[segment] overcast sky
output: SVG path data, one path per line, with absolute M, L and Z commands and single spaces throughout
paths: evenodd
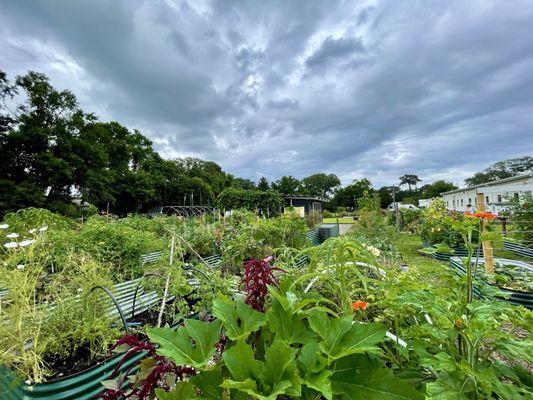
M 94 112 L 103 120 L 115 120 L 145 133 L 164 157 L 195 156 L 215 161 L 232 174 L 257 180 L 262 175 L 271 180 L 287 174 L 302 177 L 319 171 L 336 173 L 345 184 L 355 178 L 368 177 L 377 186 L 395 183 L 401 174 L 417 173 L 425 183 L 443 178 L 456 182 L 500 159 L 533 154 L 533 1 L 442 1 L 307 1 L 144 1 L 0 0 L 0 66 L 11 78 L 32 69 L 47 74 L 55 87 L 72 89 L 86 112 Z

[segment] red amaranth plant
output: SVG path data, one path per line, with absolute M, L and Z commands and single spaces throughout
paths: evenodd
M 274 275 L 274 271 L 280 271 L 282 270 L 269 264 L 272 259 L 272 255 L 262 260 L 249 260 L 244 263 L 245 272 L 241 282 L 244 284 L 247 294 L 245 302 L 253 308 L 264 313 L 264 306 L 266 301 L 266 297 L 268 293 L 268 285 L 278 285 L 278 282 Z
M 113 372 L 112 378 L 115 378 L 118 374 L 122 365 L 130 358 L 137 353 L 144 351 L 148 353 L 148 357 L 152 358 L 155 364 L 146 377 L 138 382 L 138 385 L 132 384 L 131 390 L 125 390 L 121 389 L 124 380 L 128 374 L 123 374 L 117 382 L 118 389 L 107 389 L 102 393 L 96 397 L 105 400 L 115 400 L 133 398 L 137 400 L 146 400 L 150 399 L 155 388 L 161 388 L 167 390 L 171 389 L 166 382 L 165 377 L 168 373 L 173 373 L 178 381 L 186 377 L 196 375 L 196 369 L 186 366 L 178 366 L 174 363 L 166 358 L 157 354 L 155 346 L 149 340 L 140 338 L 132 335 L 127 335 L 117 341 L 113 348 L 114 349 L 124 345 L 130 346 Z

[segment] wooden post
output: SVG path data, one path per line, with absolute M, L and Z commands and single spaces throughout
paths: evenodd
M 488 274 L 494 274 L 493 253 L 493 249 L 490 241 L 482 241 L 483 252 L 483 256 L 485 261 L 485 272 Z M 485 198 L 483 193 L 476 193 L 477 201 L 477 205 L 478 211 L 485 212 Z M 482 224 L 482 231 L 480 234 L 485 232 L 488 224 L 488 220 L 484 218 Z

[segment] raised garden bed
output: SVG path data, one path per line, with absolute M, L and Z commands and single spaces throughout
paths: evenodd
M 467 257 L 467 250 L 461 247 L 451 248 L 452 252 L 439 250 L 438 246 L 429 244 L 427 243 L 423 243 L 424 248 L 418 252 L 423 254 L 428 255 L 435 259 L 448 262 L 451 257 Z M 478 256 L 483 257 L 482 249 L 478 249 L 480 250 L 475 251 L 473 255 L 474 257 Z
M 503 240 L 503 249 L 506 250 L 511 251 L 517 255 L 530 258 L 533 258 L 533 249 L 524 246 L 519 243 L 518 243 L 506 238 L 506 239 Z
M 474 290 L 475 294 L 479 297 L 487 297 L 483 294 L 482 285 L 490 285 L 498 288 L 501 295 L 496 296 L 500 299 L 514 305 L 523 306 L 529 309 L 533 309 L 533 291 L 530 289 L 533 282 L 533 266 L 527 263 L 520 261 L 498 258 L 494 259 L 496 272 L 495 279 L 497 283 L 489 283 L 484 279 L 484 259 L 479 257 L 477 269 L 477 275 Z M 466 275 L 466 270 L 463 263 L 464 259 L 457 257 L 450 258 L 450 265 L 455 271 L 461 275 Z M 477 260 L 472 260 L 473 264 Z

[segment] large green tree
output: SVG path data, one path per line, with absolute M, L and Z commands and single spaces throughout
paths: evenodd
M 522 156 L 524 157 L 512 158 L 497 162 L 488 167 L 483 171 L 476 173 L 472 177 L 465 179 L 465 183 L 469 186 L 486 183 L 492 181 L 506 178 L 533 171 L 533 157 L 529 156 Z
M 59 91 L 54 89 L 45 75 L 33 72 L 17 77 L 14 84 L 10 83 L 4 73 L 0 71 L 0 152 L 3 158 L 0 167 L 0 214 L 30 206 L 44 207 L 57 211 L 67 211 L 73 208 L 72 197 L 80 197 L 102 209 L 110 208 L 112 212 L 121 214 L 146 211 L 153 207 L 168 204 L 214 204 L 216 195 L 233 184 L 234 178 L 214 162 L 191 158 L 164 160 L 154 151 L 151 141 L 137 131 L 132 131 L 117 122 L 99 122 L 95 116 L 82 112 L 73 93 L 67 90 Z M 7 104 L 15 99 L 22 102 L 8 108 Z
M 341 183 L 338 177 L 334 174 L 317 173 L 307 177 L 302 180 L 303 189 L 306 194 L 313 196 L 324 198 L 329 198 L 334 195 L 336 191 L 340 186 Z
M 282 194 L 287 195 L 292 195 L 300 193 L 302 189 L 302 182 L 298 179 L 290 175 L 288 176 L 283 176 L 278 180 L 272 183 L 272 188 Z
M 422 193 L 422 197 L 428 199 L 439 197 L 441 193 L 456 189 L 458 188 L 451 182 L 443 180 L 439 180 L 429 184 L 422 186 L 420 189 Z
M 372 184 L 368 179 L 364 178 L 363 179 L 355 180 L 350 184 L 338 190 L 335 195 L 332 201 L 336 207 L 355 207 L 357 203 L 357 199 L 362 198 L 365 192 L 370 193 L 372 190 Z
M 421 180 L 417 175 L 411 174 L 408 174 L 404 175 L 399 178 L 400 183 L 401 187 L 403 185 L 408 185 L 408 190 L 411 191 L 413 185 L 416 188 L 418 182 L 421 182 Z

